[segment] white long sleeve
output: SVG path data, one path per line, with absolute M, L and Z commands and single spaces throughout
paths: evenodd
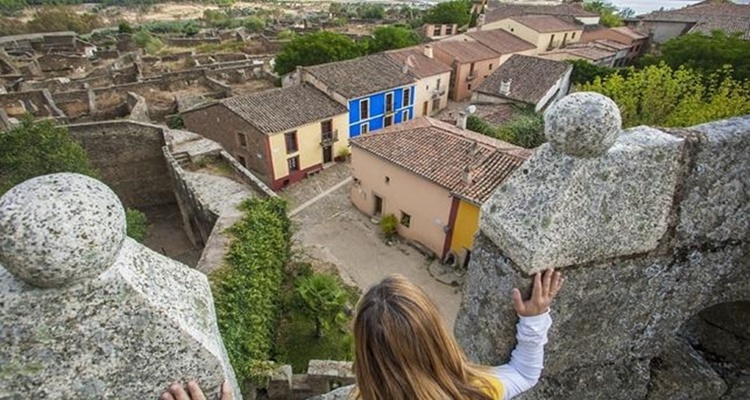
M 537 316 L 529 317 L 521 317 L 517 326 L 517 344 L 511 355 L 510 363 L 493 368 L 494 375 L 502 382 L 504 390 L 504 400 L 508 400 L 532 387 L 538 382 L 543 368 L 544 346 L 547 342 L 547 334 L 552 322 L 549 312 Z

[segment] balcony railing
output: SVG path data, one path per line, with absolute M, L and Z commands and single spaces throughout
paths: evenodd
M 338 130 L 333 130 L 335 131 L 323 132 L 322 135 L 321 146 L 327 146 L 332 144 L 338 141 L 339 139 L 338 134 Z

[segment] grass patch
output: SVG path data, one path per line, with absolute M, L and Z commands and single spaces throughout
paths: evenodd
M 315 338 L 315 322 L 302 311 L 296 291 L 296 285 L 299 280 L 314 273 L 309 263 L 290 263 L 286 270 L 282 290 L 280 322 L 276 333 L 275 350 L 275 359 L 278 363 L 291 365 L 294 373 L 306 373 L 309 361 L 314 359 L 348 361 L 353 360 L 354 344 L 351 329 L 351 317 L 344 326 L 328 328 L 320 338 Z M 345 285 L 339 280 L 347 293 L 349 303 L 353 309 L 360 296 L 359 289 Z

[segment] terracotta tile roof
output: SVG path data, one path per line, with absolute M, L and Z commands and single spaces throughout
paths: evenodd
M 424 46 L 422 45 L 386 52 L 387 55 L 400 65 L 403 66 L 409 56 L 413 57 L 409 69 L 413 74 L 420 78 L 424 78 L 450 72 L 451 71 L 451 67 L 442 63 L 434 58 L 430 58 L 424 55 Z
M 347 108 L 329 97 L 322 92 L 306 84 L 301 84 L 289 87 L 274 89 L 230 98 L 220 101 L 223 105 L 244 119 L 249 123 L 265 134 L 271 134 L 289 130 L 310 123 L 338 115 L 348 113 Z
M 495 30 L 470 32 L 466 35 L 483 45 L 501 54 L 506 54 L 529 50 L 535 49 L 536 45 L 528 42 L 512 34 L 501 29 Z
M 519 112 L 519 107 L 511 103 L 504 103 L 502 104 L 494 104 L 488 105 L 478 104 L 474 106 L 478 109 L 477 110 L 475 115 L 479 117 L 484 121 L 495 126 L 502 126 L 510 122 Z
M 561 16 L 584 17 L 597 17 L 598 14 L 586 11 L 579 6 L 571 4 L 547 5 L 531 5 L 511 4 L 494 2 L 488 6 L 489 10 L 485 13 L 485 23 L 493 22 L 515 16 L 530 15 L 548 15 Z
M 490 196 L 494 189 L 528 158 L 532 152 L 506 143 L 429 118 L 421 117 L 405 123 L 392 126 L 371 134 L 360 136 L 351 140 L 352 147 L 367 151 L 437 184 L 445 188 L 454 194 L 476 204 L 481 204 Z M 471 168 L 471 184 L 464 181 L 464 168 Z
M 416 81 L 415 75 L 403 72 L 402 66 L 398 65 L 395 61 L 384 53 L 381 53 L 349 60 L 336 62 L 307 67 L 303 68 L 332 89 L 349 99 L 361 97 L 389 89 L 411 84 Z
M 477 42 L 465 41 L 441 41 L 439 42 L 435 42 L 433 46 L 436 50 L 443 51 L 459 61 L 461 63 L 467 63 L 481 61 L 500 57 L 500 54 Z
M 600 39 L 593 42 L 596 45 L 601 45 L 603 49 L 623 50 L 628 49 L 631 47 L 630 45 L 621 43 L 614 40 L 606 39 Z
M 624 27 L 621 27 L 609 28 L 616 32 L 620 33 L 629 37 L 634 40 L 636 40 L 648 38 L 648 35 L 646 34 L 641 33 L 629 27 L 622 26 Z
M 477 87 L 476 92 L 510 99 L 536 105 L 544 96 L 572 67 L 569 63 L 551 60 L 530 56 L 514 54 L 494 72 Z M 511 80 L 509 94 L 501 94 L 500 89 L 502 81 Z
M 582 26 L 579 26 L 554 16 L 546 15 L 528 15 L 524 16 L 520 16 L 512 17 L 511 19 L 537 32 L 544 33 L 567 31 L 582 30 Z
M 677 21 L 694 22 L 705 17 L 750 17 L 750 4 L 737 4 L 730 1 L 716 1 L 708 0 L 678 9 L 663 11 L 656 11 L 646 14 L 638 16 L 638 19 L 646 21 Z
M 740 33 L 740 37 L 747 40 L 750 40 L 750 17 L 706 17 L 699 19 L 696 23 L 687 33 L 701 33 L 709 36 L 713 31 L 718 30 L 731 34 L 736 33 Z

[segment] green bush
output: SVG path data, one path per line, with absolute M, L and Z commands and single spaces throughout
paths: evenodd
M 127 235 L 135 240 L 142 243 L 148 232 L 148 221 L 146 215 L 142 212 L 136 209 L 126 208 Z
M 300 301 L 301 309 L 315 324 L 314 336 L 318 338 L 322 337 L 325 332 L 336 329 L 341 329 L 346 323 L 348 319 L 345 314 L 347 303 L 347 294 L 337 277 L 326 273 L 315 273 L 311 275 L 300 279 L 297 284 L 296 291 Z
M 243 379 L 249 378 L 258 379 L 269 359 L 278 319 L 280 295 L 284 268 L 290 256 L 291 223 L 287 216 L 286 202 L 277 198 L 249 199 L 240 207 L 245 216 L 230 229 L 232 238 L 225 265 L 210 275 L 219 328 L 231 362 L 238 378 Z
M 388 215 L 383 216 L 380 221 L 380 225 L 381 231 L 386 238 L 389 239 L 393 237 L 397 234 L 397 230 L 398 220 L 395 215 L 391 214 L 386 214 Z

